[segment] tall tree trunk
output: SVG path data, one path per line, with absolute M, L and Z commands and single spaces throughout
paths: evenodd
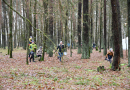
M 73 23 L 72 18 L 72 9 L 70 13 L 71 13 L 71 30 L 70 43 L 70 57 L 72 57 L 72 39 L 73 35 L 72 30 L 72 21 Z
M 27 49 L 26 62 L 27 66 L 28 64 L 28 58 L 29 50 L 29 46 L 28 43 L 29 45 L 29 40 L 28 39 L 30 35 L 30 23 L 26 21 L 26 25 L 27 33 Z M 27 2 L 26 0 L 26 9 L 27 7 L 26 16 L 29 20 L 30 19 L 29 14 L 30 16 L 29 11 L 30 11 L 29 8 L 29 1 Z
M 81 54 L 81 12 L 82 2 L 83 1 L 79 0 L 78 5 L 78 54 Z
M 110 42 L 112 44 L 110 41 L 110 36 L 111 38 L 110 34 L 111 30 L 111 17 L 109 13 L 109 24 L 108 37 L 108 50 L 110 47 Z
M 90 18 L 91 23 L 90 21 L 91 25 L 91 38 L 90 36 L 91 40 L 91 46 L 93 43 L 93 6 L 92 8 L 93 4 L 93 0 L 91 0 L 91 9 L 90 14 L 91 15 Z M 91 47 L 91 54 L 92 52 L 92 45 Z
M 122 35 L 121 24 L 121 20 L 120 9 L 119 0 L 117 0 L 117 5 L 118 9 L 117 7 L 118 13 L 118 17 L 119 23 L 118 21 L 119 27 L 119 37 L 120 39 L 119 38 L 120 44 L 120 57 L 124 58 L 123 57 L 123 53 L 122 42 Z
M 50 3 L 49 8 L 49 29 L 50 39 L 53 40 L 53 0 L 49 0 L 49 5 Z M 53 57 L 53 45 L 51 41 L 49 41 L 50 45 L 49 46 L 49 57 Z
M 10 13 L 9 17 L 10 21 L 9 20 L 10 32 L 9 38 L 10 46 L 10 58 L 12 58 L 12 25 L 13 27 L 12 22 L 13 21 L 12 18 L 13 20 L 12 13 L 12 9 L 10 9 Z M 10 0 L 10 5 L 12 8 L 12 0 Z
M 0 1 L 0 21 L 2 21 L 1 18 L 2 20 L 2 4 L 1 0 Z M 0 38 L 1 36 L 1 29 L 2 23 L 0 22 Z M 0 40 L 0 49 L 1 47 L 1 38 Z
M 106 0 L 104 0 L 104 55 L 108 54 L 107 53 L 107 46 L 106 43 L 107 45 L 106 36 L 106 29 L 107 31 L 106 26 Z
M 57 24 L 58 30 L 58 45 L 62 39 L 61 32 L 61 28 L 60 24 L 61 26 L 61 22 L 62 21 L 58 20 L 58 26 Z
M 27 43 L 27 39 L 26 41 L 27 36 L 26 23 L 25 21 L 27 20 L 23 20 L 23 26 L 24 32 L 23 30 L 24 34 L 23 37 L 24 35 L 24 41 L 23 42 L 24 46 L 23 44 L 23 49 L 25 49 L 26 50 L 27 45 L 26 47 Z M 23 16 L 24 18 L 26 14 L 25 11 L 25 6 L 26 8 L 25 4 L 25 0 L 22 0 L 23 2 L 22 1 L 23 5 Z
M 28 0 L 29 4 L 29 8 L 28 6 L 29 10 L 29 19 L 32 24 L 32 8 L 31 10 L 32 6 L 32 0 Z M 31 24 L 29 24 L 29 28 L 30 32 L 29 30 L 29 36 L 32 36 L 32 28 Z M 35 40 L 35 42 L 36 42 L 36 41 Z
M 99 52 L 101 52 L 101 51 L 102 46 L 101 48 L 102 44 L 101 46 L 102 38 L 102 0 L 101 0 L 100 11 L 100 45 Z
M 89 42 L 88 44 L 89 40 L 89 33 L 88 20 L 88 0 L 83 0 L 83 21 L 84 19 L 83 24 L 83 48 L 82 55 L 82 59 L 89 59 Z
M 34 26 L 36 29 L 36 12 L 37 0 L 35 0 L 34 11 L 35 15 L 34 13 Z M 36 43 L 36 30 L 34 28 L 34 40 Z
M 96 32 L 95 36 L 96 34 L 95 38 L 96 48 L 96 52 L 98 49 L 97 50 L 98 47 L 98 34 L 97 36 L 98 32 L 98 28 L 97 24 L 98 20 L 98 1 L 96 0 Z
M 62 17 L 63 19 L 62 12 L 63 8 L 62 5 L 61 0 L 59 0 L 58 4 L 59 2 L 59 9 L 60 13 L 59 11 L 60 15 L 60 30 L 59 28 L 60 32 L 60 41 L 64 40 L 63 39 L 63 21 Z
M 67 53 L 67 38 L 68 40 L 67 36 L 68 38 L 68 32 L 67 34 L 68 28 L 68 5 L 69 1 L 67 0 L 67 4 L 66 9 L 67 7 L 66 14 L 65 27 L 65 50 Z
M 48 7 L 47 9 L 48 5 L 48 1 L 43 1 L 44 13 L 46 14 L 43 15 L 45 19 L 44 25 L 45 23 L 44 28 L 44 32 L 47 36 L 48 25 L 49 24 L 45 22 L 48 22 L 48 17 L 47 19 L 48 13 Z M 43 34 L 43 51 L 41 61 L 44 61 L 45 52 L 46 48 L 46 38 Z
M 17 29 L 17 12 L 16 14 L 15 21 L 15 25 L 14 38 L 14 48 L 16 48 L 16 41 Z M 16 0 L 16 12 L 18 8 L 18 1 Z
M 3 3 L 3 14 L 2 27 L 2 46 L 5 50 L 6 44 L 5 31 L 6 25 L 6 10 L 5 3 Z
M 128 67 L 130 67 L 130 0 L 127 0 L 128 8 Z
M 75 13 L 74 10 L 72 15 L 73 21 L 73 42 L 72 40 L 73 44 L 73 48 L 76 49 L 76 44 L 75 39 L 75 35 L 76 31 L 75 33 L 76 29 L 76 21 L 75 17 Z
M 118 1 L 117 3 L 118 0 L 111 0 L 112 12 L 112 28 L 114 39 L 114 49 L 115 47 L 114 51 L 115 49 L 114 56 L 114 57 L 112 65 L 112 70 L 118 70 L 119 69 L 120 71 L 120 41 L 119 28 L 120 27 L 118 23 L 120 20 L 117 18 L 119 17 L 118 14 L 118 10 L 119 10 L 117 5 Z

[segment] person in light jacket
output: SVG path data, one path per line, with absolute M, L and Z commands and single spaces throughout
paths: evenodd
M 41 60 L 42 54 L 42 46 L 40 46 L 40 47 L 37 51 L 37 57 L 40 57 L 39 62 Z

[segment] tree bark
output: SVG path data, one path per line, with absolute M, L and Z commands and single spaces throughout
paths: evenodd
M 95 36 L 96 34 L 95 39 L 96 47 L 96 51 L 98 51 L 98 48 L 97 50 L 98 46 L 98 28 L 97 24 L 98 20 L 98 4 L 97 0 L 96 1 L 96 32 Z
M 68 5 L 69 1 L 67 0 L 67 4 L 66 9 L 67 7 L 66 11 L 66 15 L 65 26 L 65 50 L 67 53 L 67 41 L 68 37 L 67 39 L 68 35 L 68 32 L 67 34 L 68 30 Z
M 130 67 L 130 0 L 127 0 L 128 8 L 128 67 Z
M 49 0 L 49 29 L 50 39 L 53 40 L 53 0 Z M 49 41 L 50 45 L 49 46 L 49 57 L 53 57 L 53 45 L 51 41 Z
M 27 39 L 26 41 L 27 35 L 26 24 L 26 20 L 23 20 L 23 24 L 24 32 L 23 30 L 24 34 L 23 37 L 24 35 L 23 48 L 24 49 L 26 50 L 27 46 L 26 47 L 27 43 Z M 23 16 L 24 18 L 26 14 L 25 11 L 25 6 L 26 8 L 25 4 L 25 0 L 22 0 L 23 2 L 22 1 L 23 5 Z
M 44 13 L 46 14 L 43 15 L 45 19 L 44 32 L 47 36 L 48 25 L 49 24 L 45 22 L 48 22 L 48 17 L 47 19 L 48 14 L 48 10 L 47 5 L 48 7 L 48 1 L 43 1 Z M 46 48 L 46 38 L 43 34 L 43 51 L 41 61 L 44 61 L 45 52 Z
M 15 21 L 15 25 L 14 38 L 14 48 L 16 48 L 16 41 L 17 29 L 17 12 L 16 14 Z M 18 8 L 18 1 L 16 0 L 16 12 Z
M 123 54 L 122 41 L 122 35 L 121 24 L 121 20 L 120 9 L 119 0 L 117 0 L 117 5 L 118 9 L 117 7 L 118 13 L 118 17 L 119 23 L 118 21 L 119 27 L 119 35 L 120 41 L 119 39 L 120 43 L 120 57 L 123 58 Z
M 35 12 L 34 17 L 34 26 L 36 29 L 36 22 L 37 24 L 36 19 L 36 12 L 37 0 L 35 0 L 34 11 Z M 37 42 L 36 39 L 36 30 L 34 28 L 34 41 Z
M 78 5 L 78 54 L 81 54 L 81 10 L 82 4 L 81 0 L 79 0 Z
M 12 56 L 12 25 L 13 27 L 12 22 L 13 21 L 12 14 L 12 9 L 10 9 L 10 13 L 9 17 L 10 21 L 9 20 L 10 32 L 9 38 L 10 46 L 10 58 L 14 58 Z M 12 8 L 12 0 L 10 0 L 10 5 Z
M 32 5 L 32 0 L 28 0 L 27 2 L 29 2 L 29 7 L 26 8 L 29 8 L 29 13 L 28 11 L 29 15 L 28 18 L 32 24 L 32 15 L 31 11 Z M 30 23 L 29 24 L 29 28 L 30 32 L 29 30 L 29 36 L 32 36 L 32 27 Z
M 91 52 L 92 54 L 92 50 L 93 38 L 93 6 L 92 8 L 93 4 L 93 0 L 91 0 L 91 9 L 90 13 L 91 17 L 90 15 L 91 18 L 90 19 L 91 23 L 90 21 L 91 25 Z
M 2 7 L 3 5 L 3 14 L 2 27 L 2 48 L 4 48 L 5 50 L 6 44 L 6 32 L 5 34 L 6 26 L 6 10 L 5 3 L 3 3 Z
M 89 59 L 89 42 L 88 44 L 89 40 L 89 33 L 88 20 L 88 0 L 83 0 L 83 21 L 84 19 L 83 24 L 83 46 L 82 59 Z
M 119 21 L 118 16 L 119 18 L 118 14 L 118 10 L 119 10 L 117 5 L 118 1 L 117 3 L 118 0 L 111 0 L 112 12 L 112 28 L 114 39 L 114 49 L 115 47 L 114 51 L 115 49 L 114 56 L 114 57 L 112 65 L 112 70 L 116 71 L 114 70 L 120 70 L 120 40 L 119 31 L 119 27 L 120 27 L 118 23 Z
M 100 11 L 100 45 L 99 52 L 101 52 L 101 51 L 102 46 L 101 48 L 102 44 L 101 46 L 102 38 L 102 0 L 101 0 Z
M 107 46 L 106 43 L 107 45 L 106 32 L 107 28 L 106 27 L 106 0 L 104 0 L 104 55 L 108 54 L 107 53 Z
M 1 19 L 2 17 L 2 4 L 1 0 L 0 1 L 0 21 L 2 21 Z M 1 29 L 2 23 L 0 22 L 0 38 L 1 36 Z M 1 47 L 1 38 L 0 40 L 0 49 Z
M 72 21 L 73 23 L 72 18 L 72 8 L 70 14 L 71 12 L 71 30 L 70 43 L 70 57 L 72 57 L 72 39 L 73 35 L 72 30 Z
M 26 63 L 28 66 L 28 60 L 29 50 L 29 46 L 28 43 L 29 45 L 29 40 L 28 39 L 30 35 L 30 23 L 26 21 L 26 25 L 27 33 L 27 52 L 26 59 Z M 27 8 L 26 12 L 26 16 L 29 20 L 30 19 L 29 14 L 29 10 L 30 12 L 29 7 L 29 1 L 27 2 L 26 0 L 26 10 Z

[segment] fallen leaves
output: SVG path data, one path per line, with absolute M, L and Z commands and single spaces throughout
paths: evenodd
M 122 64 L 121 65 L 124 69 L 120 71 L 111 71 L 109 68 L 110 65 L 109 62 L 105 61 L 102 53 L 97 52 L 93 50 L 93 52 L 91 55 L 90 59 L 81 59 L 81 54 L 77 54 L 76 50 L 73 50 L 73 57 L 70 57 L 70 52 L 68 51 L 66 56 L 63 57 L 63 62 L 59 62 L 59 60 L 55 57 L 48 57 L 46 53 L 45 60 L 46 61 L 40 62 L 39 63 L 38 58 L 35 58 L 36 63 L 31 62 L 31 64 L 29 61 L 29 65 L 26 65 L 26 51 L 22 50 L 21 51 L 17 50 L 16 53 L 14 50 L 13 54 L 13 58 L 11 60 L 8 55 L 2 56 L 4 55 L 0 54 L 0 89 L 44 89 L 49 90 L 64 89 L 68 90 L 73 89 L 77 90 L 81 89 L 86 90 L 100 90 L 108 88 L 107 89 L 109 90 L 118 88 L 121 89 L 130 89 L 130 78 L 129 74 L 130 74 L 129 68 L 126 67 L 128 62 L 128 60 L 126 59 L 122 60 Z M 98 66 L 105 66 L 105 71 L 101 73 L 97 72 L 96 70 Z

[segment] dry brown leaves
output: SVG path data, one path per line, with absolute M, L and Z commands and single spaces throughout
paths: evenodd
M 40 58 L 35 58 L 36 62 L 32 62 L 27 65 L 26 64 L 26 51 L 24 50 L 17 50 L 13 51 L 13 58 L 9 58 L 9 56 L 2 53 L 0 53 L 0 90 L 15 89 L 30 89 L 59 90 L 61 89 L 70 90 L 113 90 L 111 89 L 118 90 L 123 90 L 130 89 L 130 68 L 127 67 L 128 60 L 125 56 L 124 59 L 121 59 L 122 66 L 122 70 L 120 71 L 114 71 L 110 70 L 110 63 L 105 60 L 105 56 L 103 56 L 103 53 L 99 53 L 98 51 L 93 50 L 93 52 L 91 55 L 90 59 L 81 59 L 81 54 L 77 54 L 77 49 L 75 49 L 74 51 L 73 49 L 73 54 L 71 58 L 70 55 L 70 51 L 67 52 L 67 56 L 64 56 L 62 60 L 64 62 L 59 62 L 59 61 L 55 55 L 52 57 L 48 57 L 47 53 L 45 56 L 45 61 L 39 62 L 38 59 Z M 105 66 L 106 71 L 102 72 L 97 72 L 97 67 L 99 66 Z M 124 52 L 124 57 L 125 55 L 125 50 Z

